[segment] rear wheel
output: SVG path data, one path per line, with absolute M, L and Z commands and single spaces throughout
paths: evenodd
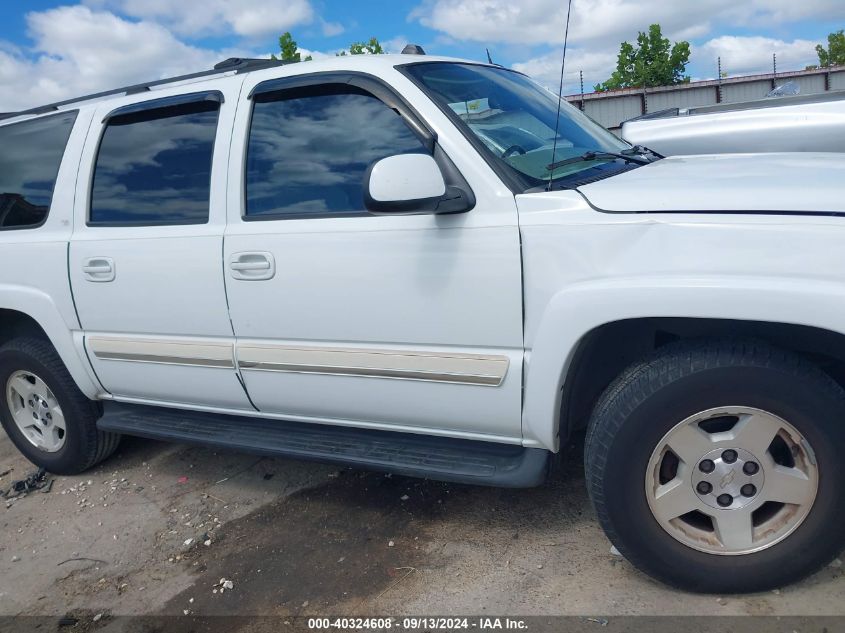
M 95 425 L 100 413 L 98 405 L 88 399 L 77 387 L 58 355 L 48 341 L 35 338 L 18 338 L 5 343 L 0 349 L 0 387 L 3 391 L 0 406 L 0 421 L 7 434 L 21 452 L 34 464 L 56 474 L 74 474 L 83 471 L 109 456 L 118 446 L 120 435 L 99 431 Z
M 845 547 L 845 504 L 841 494 L 845 481 L 841 455 L 845 447 L 845 393 L 831 378 L 801 358 L 763 344 L 732 341 L 704 341 L 669 345 L 649 360 L 627 370 L 602 396 L 591 421 L 585 456 L 588 484 L 599 519 L 614 545 L 637 567 L 665 582 L 690 590 L 720 592 L 754 591 L 784 585 L 819 569 Z

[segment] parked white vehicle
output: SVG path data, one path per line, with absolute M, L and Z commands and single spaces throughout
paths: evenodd
M 845 226 L 845 157 L 831 154 L 735 155 L 667 158 L 640 153 L 563 103 L 523 75 L 495 66 L 440 58 L 403 55 L 342 57 L 292 64 L 231 59 L 212 71 L 8 115 L 0 123 L 0 416 L 7 434 L 28 459 L 55 473 L 78 473 L 111 455 L 122 433 L 315 460 L 467 483 L 517 487 L 541 484 L 559 447 L 586 428 L 586 481 L 599 518 L 612 542 L 632 563 L 665 582 L 696 591 L 744 591 L 779 586 L 811 573 L 836 556 L 845 544 L 845 391 Z
M 765 152 L 845 152 L 845 90 L 806 96 L 785 96 L 741 103 L 712 105 L 685 109 L 674 108 L 645 115 L 623 123 L 621 134 L 625 140 L 635 145 L 644 145 L 664 155 Z

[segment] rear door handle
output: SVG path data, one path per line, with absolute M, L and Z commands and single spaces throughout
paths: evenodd
M 234 279 L 249 281 L 259 281 L 272 279 L 275 275 L 275 261 L 273 255 L 268 252 L 241 252 L 232 255 L 229 264 L 231 274 Z
M 115 267 L 114 262 L 111 258 L 105 257 L 87 258 L 83 263 L 82 270 L 85 280 L 99 283 L 115 281 Z

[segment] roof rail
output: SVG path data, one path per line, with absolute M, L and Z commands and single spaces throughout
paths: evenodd
M 0 113 L 0 120 L 27 115 L 43 114 L 57 110 L 61 107 L 77 103 L 119 94 L 130 95 L 148 91 L 153 87 L 231 72 L 240 73 L 285 65 L 293 62 L 282 60 L 246 58 L 229 58 L 215 65 L 212 69 L 204 71 L 147 82 L 91 94 L 25 110 L 14 112 Z

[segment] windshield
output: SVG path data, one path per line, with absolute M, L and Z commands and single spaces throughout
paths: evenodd
M 558 114 L 558 98 L 524 75 L 507 69 L 467 63 L 436 62 L 408 65 L 405 70 L 445 111 L 451 112 L 493 158 L 503 168 L 526 189 L 549 183 L 550 175 L 548 167 L 552 162 L 580 156 L 588 152 L 618 152 L 628 150 L 630 146 L 591 120 L 579 110 L 564 101 L 560 110 L 557 140 L 555 144 L 555 124 Z M 586 179 L 592 180 L 607 175 L 634 167 L 614 162 L 612 158 L 597 158 L 554 169 L 552 180 L 555 185 L 575 186 Z

